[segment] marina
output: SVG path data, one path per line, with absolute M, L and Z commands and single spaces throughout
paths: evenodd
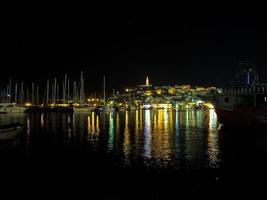
M 208 4 L 201 2 L 188 3 L 180 2 L 165 7 L 163 3 L 118 5 L 111 1 L 112 6 L 100 2 L 99 6 L 92 2 L 88 5 L 61 3 L 60 5 L 36 2 L 32 4 L 11 2 L 10 6 L 2 5 L 1 16 L 1 45 L 0 64 L 1 68 L 0 89 L 0 175 L 1 199 L 43 199 L 144 200 L 235 199 L 261 199 L 266 196 L 267 164 L 267 78 L 266 58 L 267 30 L 265 26 L 267 17 L 266 6 L 253 5 L 252 2 Z
M 66 73 L 62 82 L 62 88 L 61 90 L 59 79 L 55 78 L 53 83 L 48 79 L 46 83 L 46 87 L 42 88 L 36 83 L 31 83 L 31 90 L 21 81 L 20 87 L 17 82 L 13 85 L 10 78 L 7 86 L 1 89 L 0 99 L 2 103 L 0 103 L 0 113 L 21 112 L 33 113 L 34 112 L 80 112 L 105 111 L 107 112 L 128 110 L 167 109 L 179 110 L 194 109 L 205 109 L 213 108 L 211 103 L 212 97 L 218 93 L 219 89 L 212 87 L 201 87 L 186 85 L 164 86 L 153 86 L 147 77 L 144 85 L 133 86 L 120 91 L 114 92 L 114 88 L 112 94 L 107 94 L 105 76 L 103 78 L 103 90 L 101 95 L 95 96 L 86 95 L 85 90 L 85 81 L 83 71 L 81 71 L 80 82 L 76 81 L 70 82 Z

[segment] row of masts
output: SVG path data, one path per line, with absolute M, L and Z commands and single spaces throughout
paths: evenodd
M 9 79 L 9 83 L 4 87 L 0 88 L 0 101 L 3 103 L 14 103 L 23 105 L 24 104 L 39 105 L 43 104 L 44 105 L 54 104 L 55 105 L 61 103 L 74 103 L 85 104 L 85 98 L 84 81 L 83 72 L 82 70 L 79 82 L 75 81 L 71 82 L 66 73 L 63 80 L 61 84 L 56 77 L 53 81 L 47 80 L 45 88 L 41 91 L 38 84 L 32 83 L 30 87 L 25 85 L 23 81 L 20 84 L 16 82 L 14 84 L 11 79 Z

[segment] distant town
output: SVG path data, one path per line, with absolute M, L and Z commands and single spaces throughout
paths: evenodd
M 113 91 L 112 95 L 106 96 L 106 87 L 105 76 L 103 79 L 103 94 L 98 96 L 94 95 L 86 96 L 84 88 L 84 76 L 82 71 L 80 81 L 74 81 L 70 84 L 67 74 L 61 84 L 59 84 L 57 78 L 52 83 L 48 80 L 44 91 L 40 92 L 39 86 L 32 83 L 31 88 L 25 87 L 22 82 L 19 86 L 16 82 L 13 86 L 11 79 L 6 87 L 1 88 L 0 98 L 1 102 L 0 107 L 0 112 L 9 112 L 42 111 L 64 111 L 87 112 L 94 110 L 102 111 L 103 110 L 121 110 L 144 109 L 173 109 L 177 110 L 192 109 L 212 108 L 211 100 L 213 96 L 221 91 L 215 87 L 205 87 L 186 85 L 162 86 L 154 86 L 150 81 L 148 76 L 144 79 L 144 84 L 134 86 L 126 88 L 122 91 Z
M 200 108 L 204 106 L 212 107 L 210 102 L 213 95 L 220 91 L 215 87 L 202 87 L 187 85 L 163 86 L 153 86 L 150 82 L 149 77 L 146 77 L 145 84 L 141 85 L 137 85 L 133 87 L 127 88 L 123 91 L 115 93 L 107 100 L 108 106 L 118 106 L 123 109 L 127 108 L 150 109 L 181 109 Z M 90 99 L 89 103 L 94 99 Z

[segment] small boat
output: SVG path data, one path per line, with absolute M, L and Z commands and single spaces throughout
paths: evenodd
M 13 124 L 8 124 L 0 125 L 0 140 L 7 140 L 12 139 L 21 131 L 22 125 L 18 123 L 11 123 Z
M 26 107 L 19 105 L 18 105 L 14 103 L 0 103 L 0 113 L 24 113 L 24 112 L 26 109 Z

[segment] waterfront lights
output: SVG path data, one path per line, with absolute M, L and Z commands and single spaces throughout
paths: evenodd
M 62 104 L 58 104 L 58 106 L 62 107 L 66 107 L 70 105 L 65 103 L 64 103 Z
M 93 98 L 91 99 L 87 99 L 88 102 L 92 102 L 99 101 L 99 99 L 95 98 L 97 99 Z
M 205 102 L 201 100 L 197 100 L 196 103 L 198 105 L 203 104 Z
M 145 109 L 149 109 L 153 106 L 150 104 L 144 104 L 143 107 Z
M 204 104 L 204 105 L 210 109 L 214 109 L 214 107 L 212 103 L 208 102 Z
M 27 107 L 29 107 L 33 105 L 29 102 L 26 102 L 25 105 Z

